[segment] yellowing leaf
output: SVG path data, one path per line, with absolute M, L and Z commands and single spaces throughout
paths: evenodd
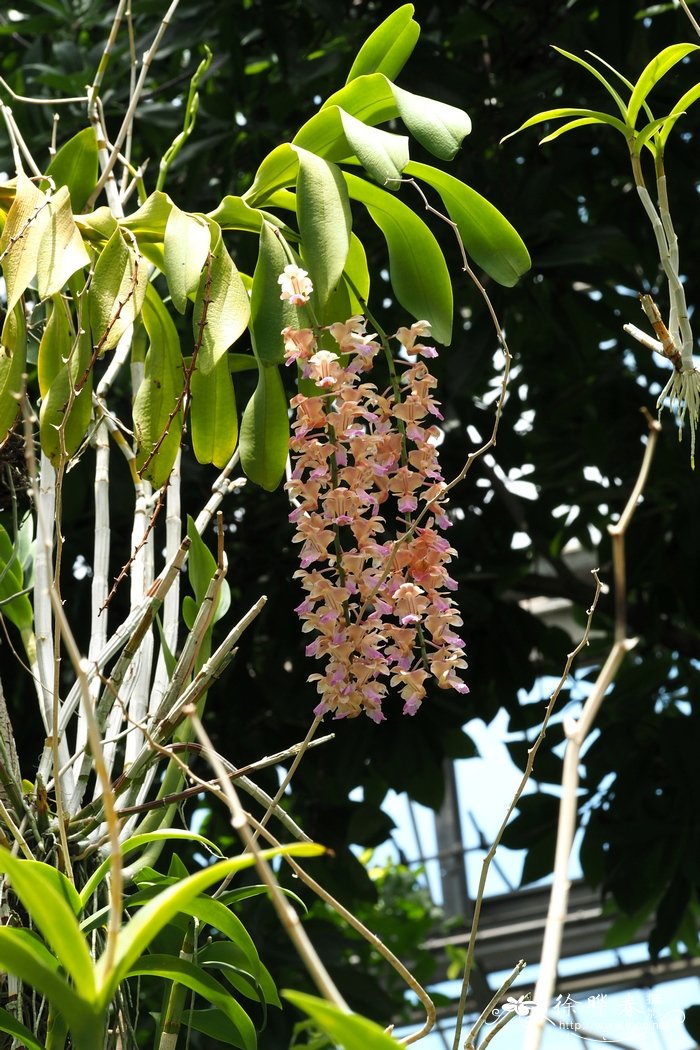
M 45 235 L 49 217 L 49 199 L 21 172 L 17 179 L 15 198 L 10 208 L 0 242 L 0 258 L 7 287 L 7 311 L 12 310 L 36 274 L 38 254 Z
M 90 258 L 73 218 L 69 190 L 64 186 L 51 198 L 44 232 L 37 255 L 37 274 L 39 295 L 43 299 L 60 291 L 75 272 L 81 268 L 90 265 Z
M 26 329 L 24 312 L 20 303 L 6 317 L 0 340 L 0 442 L 3 441 L 15 421 L 19 408 L 19 396 L 22 390 L 26 356 Z

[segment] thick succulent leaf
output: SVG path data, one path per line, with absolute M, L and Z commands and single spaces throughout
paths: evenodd
M 416 140 L 434 155 L 443 160 L 451 160 L 459 149 L 465 136 L 471 132 L 471 121 L 467 114 L 459 108 L 409 92 L 392 84 L 392 89 L 399 113 L 405 125 Z
M 408 91 L 397 86 L 380 73 L 375 73 L 354 80 L 332 95 L 324 104 L 322 110 L 336 105 L 365 124 L 373 125 L 400 117 L 413 136 L 434 155 L 447 160 L 452 159 L 471 128 L 471 121 L 463 110 Z
M 128 326 L 132 324 L 141 310 L 148 283 L 148 269 L 144 257 L 136 251 L 130 238 L 125 235 L 120 228 L 116 228 L 97 260 L 89 290 L 89 313 L 93 344 L 100 355 L 115 346 Z
M 277 191 L 294 183 L 298 169 L 298 156 L 288 143 L 282 143 L 270 152 L 262 161 L 257 171 L 252 185 L 246 190 L 241 199 L 252 210 L 262 203 L 267 201 L 271 195 Z
M 170 197 L 162 191 L 154 191 L 138 209 L 121 221 L 121 225 L 132 232 L 141 246 L 143 244 L 163 244 L 167 225 L 173 203 Z
M 250 317 L 250 300 L 243 281 L 224 244 L 220 227 L 211 220 L 207 220 L 210 228 L 210 253 L 205 264 L 196 293 L 193 316 L 193 327 L 195 342 L 199 347 L 197 366 L 205 375 L 212 371 L 218 361 L 247 328 Z
M 235 393 L 228 361 L 225 354 L 207 376 L 196 368 L 190 379 L 190 427 L 194 452 L 198 463 L 210 463 L 221 469 L 229 460 L 236 448 L 238 439 L 238 422 Z
M 80 901 L 74 888 L 62 874 L 50 866 L 37 861 L 14 857 L 8 849 L 0 848 L 0 870 L 9 876 L 15 893 L 31 918 L 33 924 L 41 933 L 63 968 L 72 978 L 76 992 L 83 1000 L 91 1001 L 95 986 L 93 963 L 85 940 L 81 932 L 76 916 Z
M 48 217 L 37 255 L 37 281 L 39 294 L 42 299 L 59 292 L 77 270 L 90 265 L 90 258 L 73 218 L 69 193 L 67 187 L 62 187 L 51 199 L 48 209 Z
M 181 442 L 183 419 L 182 399 L 184 388 L 184 373 L 178 333 L 168 312 L 153 286 L 149 283 L 142 310 L 142 318 L 149 340 L 149 347 L 146 355 L 143 379 L 137 391 L 132 411 L 134 430 L 137 445 L 136 466 L 139 472 L 145 467 L 144 474 L 155 488 L 160 488 L 166 481 L 173 467 Z
M 93 373 L 90 367 L 92 352 L 89 330 L 83 329 L 72 347 L 70 358 L 60 369 L 52 381 L 47 394 L 43 399 L 40 410 L 40 434 L 41 448 L 56 467 L 63 457 L 70 458 L 77 450 L 83 441 L 92 416 L 92 400 Z
M 314 306 L 321 320 L 328 297 L 337 285 L 347 260 L 352 220 L 347 189 L 338 166 L 296 145 L 299 162 L 296 196 L 299 227 L 302 240 L 303 256 L 314 286 Z
M 347 78 L 348 83 L 363 75 L 379 72 L 393 80 L 401 71 L 412 53 L 420 34 L 420 26 L 413 18 L 414 8 L 413 4 L 405 4 L 388 16 L 371 34 L 362 46 L 355 59 Z
M 49 219 L 48 198 L 21 172 L 17 177 L 15 197 L 8 213 L 0 241 L 0 258 L 7 289 L 7 311 L 11 311 L 25 291 L 36 274 L 38 255 L 45 237 Z
M 205 220 L 182 211 L 173 204 L 165 227 L 164 242 L 164 271 L 173 304 L 179 313 L 184 313 L 188 299 L 198 287 L 202 269 L 206 261 L 210 247 L 210 230 Z
M 276 489 L 283 477 L 288 454 L 289 426 L 287 400 L 277 366 L 267 366 L 260 363 L 256 390 L 246 406 L 242 419 L 240 440 L 241 462 L 244 471 L 249 479 L 269 491 Z
M 111 1002 L 114 992 L 121 981 L 142 956 L 158 933 L 191 901 L 217 882 L 249 867 L 255 862 L 251 855 L 243 855 L 235 858 L 218 862 L 205 868 L 167 888 L 140 909 L 122 928 L 118 937 L 116 956 L 111 966 L 107 966 L 108 959 L 103 955 L 97 962 L 98 992 L 98 1006 L 102 1007 Z M 266 860 L 278 855 L 317 856 L 324 852 L 324 848 L 314 844 L 303 843 L 261 851 Z
M 53 381 L 69 357 L 74 338 L 68 308 L 62 296 L 56 294 L 52 300 L 49 317 L 42 334 L 39 346 L 37 367 L 39 388 L 41 397 L 45 397 Z
M 0 442 L 2 442 L 13 425 L 19 411 L 19 397 L 23 388 L 23 377 L 26 361 L 26 324 L 24 312 L 21 304 L 17 304 L 6 316 L 0 337 Z
M 257 209 L 250 207 L 242 197 L 238 196 L 227 195 L 213 212 L 208 213 L 208 217 L 216 221 L 222 229 L 232 229 L 255 233 L 259 233 L 263 219 L 261 212 Z
M 292 254 L 281 233 L 275 231 L 272 225 L 266 222 L 261 226 L 258 256 L 252 285 L 250 330 L 256 357 L 265 365 L 274 365 L 282 362 L 284 358 L 282 331 L 286 326 L 303 327 L 308 326 L 308 315 L 304 307 L 297 307 L 280 298 L 280 287 L 278 279 L 284 268 L 291 260 Z
M 347 1050 L 395 1050 L 396 1042 L 379 1025 L 359 1015 L 346 1013 L 327 1001 L 301 992 L 283 991 L 283 997 L 314 1020 L 315 1024 L 339 1046 Z
M 414 212 L 394 196 L 356 176 L 345 173 L 351 198 L 362 202 L 386 239 L 389 256 L 389 267 L 392 286 L 399 302 L 414 318 L 427 320 L 431 325 L 434 338 L 444 345 L 450 345 L 452 329 L 453 304 L 451 279 L 441 250 L 430 229 Z
M 136 960 L 130 969 L 130 975 L 151 975 L 161 977 L 181 984 L 202 996 L 223 1012 L 237 1029 L 241 1038 L 240 1046 L 247 1050 L 256 1050 L 257 1042 L 255 1028 L 250 1018 L 222 984 L 194 963 L 178 957 L 162 954 L 151 954 Z
M 361 242 L 355 234 L 351 234 L 349 252 L 341 280 L 329 300 L 325 310 L 325 317 L 331 320 L 341 318 L 346 320 L 355 315 L 364 312 L 369 299 L 370 277 L 365 250 Z
M 321 110 L 304 125 L 294 138 L 293 143 L 327 159 L 335 162 L 356 157 L 371 177 L 382 186 L 388 184 L 396 188 L 402 172 L 409 160 L 408 138 L 367 125 L 338 106 L 331 106 Z
M 651 90 L 658 81 L 664 77 L 669 70 L 689 54 L 699 49 L 700 45 L 685 43 L 678 43 L 664 49 L 649 62 L 636 82 L 629 102 L 627 119 L 631 127 L 635 126 L 639 111 Z
M 72 137 L 59 149 L 46 171 L 47 178 L 50 177 L 56 189 L 65 186 L 69 190 L 73 212 L 81 212 L 97 183 L 98 175 L 98 151 L 94 129 L 85 128 Z
M 522 275 L 530 268 L 531 262 L 527 248 L 517 232 L 504 216 L 487 200 L 471 188 L 454 177 L 440 170 L 424 164 L 412 162 L 405 172 L 429 184 L 439 193 L 451 220 L 456 224 L 467 253 L 497 282 L 507 287 L 513 286 Z

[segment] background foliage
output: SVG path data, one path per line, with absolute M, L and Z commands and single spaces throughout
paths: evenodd
M 307 755 L 288 802 L 309 835 L 336 850 L 332 873 L 324 860 L 324 879 L 344 902 L 373 898 L 376 889 L 348 849 L 351 842 L 370 847 L 385 840 L 390 823 L 379 807 L 389 787 L 434 807 L 441 802 L 443 760 L 474 753 L 460 726 L 474 716 L 488 722 L 505 706 L 513 730 L 536 727 L 542 708 L 520 701 L 541 674 L 559 673 L 569 639 L 520 607 L 516 598 L 542 595 L 570 599 L 582 614 L 592 597 L 592 583 L 572 572 L 562 551 L 574 539 L 610 579 L 605 523 L 624 506 L 638 468 L 646 426 L 638 409 L 652 406 L 666 375 L 651 354 L 623 335 L 623 322 L 640 322 L 637 292 L 654 290 L 659 276 L 654 244 L 632 189 L 624 145 L 617 137 L 586 129 L 539 150 L 531 132 L 498 147 L 500 139 L 559 96 L 596 109 L 602 101 L 594 81 L 550 49 L 550 42 L 577 53 L 586 46 L 634 77 L 662 46 L 691 37 L 686 20 L 671 7 L 645 19 L 640 0 L 419 3 L 415 11 L 424 33 L 400 84 L 468 110 L 474 129 L 450 170 L 494 202 L 520 231 L 533 257 L 533 270 L 512 290 L 489 285 L 517 365 L 494 460 L 482 460 L 453 498 L 461 603 L 470 658 L 470 696 L 434 695 L 414 720 L 401 717 L 398 702 L 383 726 L 361 719 L 336 725 L 336 741 Z M 586 756 L 581 807 L 588 817 L 582 855 L 586 876 L 635 920 L 656 913 L 651 951 L 673 942 L 696 950 L 700 847 L 700 817 L 693 799 L 700 740 L 697 700 L 700 612 L 697 599 L 698 482 L 667 414 L 651 478 L 628 540 L 629 620 L 641 642 L 624 666 L 599 718 L 600 735 Z M 168 186 L 182 208 L 206 209 L 248 187 L 261 156 L 306 120 L 317 101 L 341 83 L 362 39 L 396 5 L 380 2 L 214 0 L 181 5 L 153 69 L 141 118 L 138 160 L 160 157 L 182 123 L 172 98 L 183 98 L 205 42 L 215 57 L 202 89 L 197 127 L 172 170 Z M 315 700 L 294 607 L 298 602 L 285 496 L 247 487 L 227 523 L 232 601 L 246 608 L 264 591 L 270 600 L 209 703 L 208 726 L 216 745 L 240 765 L 304 737 Z M 17 93 L 80 94 L 101 53 L 111 13 L 95 0 L 43 0 L 0 13 L 0 71 Z M 447 478 L 460 468 L 474 432 L 489 432 L 493 406 L 487 395 L 498 375 L 493 332 L 477 294 L 466 281 L 456 283 L 456 338 L 439 363 L 446 428 L 442 457 Z M 693 302 L 699 240 L 696 108 L 680 123 L 667 155 L 671 202 Z M 526 873 L 534 879 L 546 873 L 555 831 L 551 807 L 525 800 L 508 842 L 534 842 Z M 89 552 L 82 483 L 68 475 L 65 499 L 66 561 Z M 7 676 L 4 640 L 3 678 L 23 757 L 31 762 L 42 743 L 40 728 L 19 715 L 30 698 Z M 51 110 L 12 104 L 37 157 L 50 136 Z M 163 5 L 145 1 L 134 16 L 139 54 Z M 111 83 L 105 98 L 107 124 L 122 113 L 129 82 Z M 535 772 L 545 793 L 560 778 L 557 756 L 543 754 Z M 672 103 L 697 77 L 681 65 L 664 90 Z M 596 622 L 600 652 L 607 652 L 613 609 L 603 601 Z M 77 580 L 68 597 L 72 622 L 78 623 L 89 581 Z M 82 112 L 62 110 L 59 144 L 82 126 Z M 185 490 L 196 504 L 207 483 L 185 463 Z M 261 947 L 270 916 L 261 906 L 249 927 Z M 381 240 L 366 230 L 374 273 L 385 263 Z M 225 848 L 224 818 L 211 813 L 205 831 Z M 509 490 L 508 480 L 527 478 L 530 498 Z M 0 169 L 12 166 L 0 129 Z M 386 329 L 403 321 L 386 302 Z M 358 785 L 365 789 L 362 803 L 347 800 Z M 527 533 L 527 545 L 512 544 L 516 533 Z M 291 960 L 267 959 L 282 970 Z

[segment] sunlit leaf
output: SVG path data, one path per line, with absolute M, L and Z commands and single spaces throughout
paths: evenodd
M 518 128 L 501 139 L 501 143 L 523 130 L 541 123 L 562 118 L 586 118 L 588 123 L 595 123 L 606 124 L 613 127 L 624 135 L 626 139 L 631 139 L 632 132 L 622 121 L 603 112 L 577 108 L 564 107 L 540 112 L 527 120 Z
M 700 82 L 683 94 L 669 114 L 668 121 L 661 130 L 659 136 L 662 150 L 664 149 L 669 135 L 676 120 L 687 111 L 688 108 L 700 98 Z
M 325 1000 L 304 993 L 293 991 L 283 991 L 283 997 L 314 1020 L 315 1024 L 339 1046 L 346 1050 L 396 1050 L 396 1041 L 388 1035 L 379 1025 L 361 1016 L 344 1012 L 334 1005 Z
M 0 847 L 0 870 L 9 875 L 13 890 L 50 947 L 66 972 L 71 976 L 78 994 L 89 1002 L 95 990 L 93 963 L 76 917 L 80 902 L 76 891 L 64 876 L 54 868 L 41 862 L 14 857 L 8 850 Z
M 37 281 L 40 298 L 46 298 L 60 291 L 76 271 L 90 265 L 90 259 L 80 234 L 74 222 L 68 189 L 62 186 L 52 198 L 48 210 L 48 217 L 37 255 Z
M 21 172 L 17 177 L 15 198 L 8 213 L 0 241 L 0 257 L 7 290 L 7 311 L 11 311 L 25 291 L 36 274 L 38 255 L 44 239 L 49 219 L 49 199 Z
M 52 381 L 48 392 L 43 398 L 40 410 L 40 432 L 41 448 L 56 467 L 65 455 L 68 459 L 77 451 L 83 440 L 92 416 L 92 397 L 93 373 L 90 367 L 92 349 L 89 330 L 83 329 L 73 344 L 69 360 L 60 369 Z
M 258 256 L 252 285 L 250 330 L 256 356 L 265 366 L 281 363 L 284 357 L 282 330 L 288 326 L 304 327 L 309 323 L 305 307 L 297 307 L 280 298 L 280 288 L 278 278 L 290 260 L 291 252 L 284 239 L 270 224 L 264 223 L 261 228 Z
M 202 269 L 206 261 L 210 246 L 210 230 L 205 220 L 182 211 L 173 204 L 168 217 L 164 237 L 164 270 L 173 304 L 180 313 L 184 313 L 188 299 L 197 289 Z
M 507 287 L 513 286 L 530 267 L 531 261 L 526 247 L 516 230 L 492 204 L 470 187 L 452 176 L 428 165 L 412 162 L 407 169 L 406 174 L 413 175 L 432 186 L 440 195 L 450 218 L 456 224 L 467 253 L 495 280 Z
M 217 222 L 222 229 L 235 229 L 255 233 L 259 233 L 263 218 L 261 213 L 258 209 L 250 207 L 242 197 L 238 196 L 226 195 L 217 208 L 207 216 Z
M 453 306 L 451 280 L 441 249 L 429 228 L 412 210 L 391 194 L 351 174 L 345 173 L 351 198 L 361 201 L 385 237 L 389 255 L 389 268 L 392 287 L 401 305 L 416 319 L 424 319 L 430 322 L 434 338 L 445 346 L 451 342 Z
M 628 107 L 628 122 L 634 128 L 642 104 L 655 84 L 666 75 L 669 70 L 689 54 L 699 49 L 700 45 L 685 43 L 671 45 L 664 49 L 651 60 L 645 68 L 635 84 Z
M 341 173 L 337 166 L 296 145 L 299 161 L 299 170 L 297 182 L 297 212 L 305 262 L 314 285 L 314 305 L 320 316 L 323 310 L 329 296 L 338 283 L 347 259 L 352 221 L 347 190 Z
M 379 72 L 393 80 L 400 73 L 411 54 L 420 35 L 420 26 L 413 18 L 414 8 L 413 4 L 405 4 L 388 16 L 371 34 L 362 46 L 353 63 L 347 78 L 348 83 L 363 75 Z
M 553 44 L 553 49 L 563 56 L 584 68 L 590 73 L 599 81 L 614 100 L 619 110 L 624 122 L 628 123 L 628 108 L 619 94 L 599 71 L 598 69 L 584 59 Z M 631 126 L 634 127 L 634 121 L 630 121 Z M 613 72 L 618 73 L 614 69 Z M 622 79 L 621 75 L 617 74 Z

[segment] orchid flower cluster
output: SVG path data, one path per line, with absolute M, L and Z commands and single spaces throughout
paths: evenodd
M 303 632 L 316 634 L 305 654 L 325 661 L 325 671 L 309 675 L 321 697 L 315 715 L 331 712 L 338 718 L 365 713 L 377 723 L 385 719 L 381 706 L 390 686 L 399 689 L 405 713 L 414 715 L 426 694 L 425 682 L 432 676 L 440 687 L 469 691 L 456 672 L 466 666 L 462 640 L 453 630 L 463 623 L 449 592 L 457 587 L 446 566 L 457 553 L 439 531 L 451 524 L 445 510 L 447 495 L 437 456 L 439 405 L 431 394 L 437 383 L 424 362 L 438 351 L 418 341 L 430 331 L 426 321 L 399 330 L 394 337 L 403 346 L 405 370 L 385 393 L 365 379 L 382 347 L 361 315 L 322 330 L 286 328 L 283 332 L 286 364 L 298 363 L 303 377 L 314 385 L 312 394 L 299 393 L 291 401 L 295 416 L 290 447 L 294 467 L 286 487 L 295 506 L 289 518 L 296 527 L 294 541 L 301 544 L 298 577 L 307 596 L 295 610 L 303 620 Z M 310 283 L 304 271 L 296 270 L 281 289 L 309 297 Z M 332 351 L 319 346 L 320 339 L 335 347 Z

